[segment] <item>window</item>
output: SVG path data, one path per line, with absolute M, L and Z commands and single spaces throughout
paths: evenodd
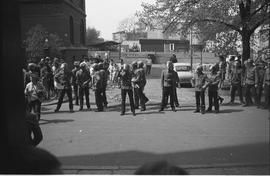
M 173 43 L 171 44 L 170 45 L 170 51 L 174 51 L 174 43 Z
M 177 71 L 190 71 L 191 69 L 191 67 L 189 66 L 176 66 L 175 69 Z
M 74 44 L 74 29 L 73 18 L 71 15 L 69 20 L 70 30 L 70 40 L 71 44 Z
M 81 44 L 85 45 L 85 24 L 84 20 L 81 20 L 80 29 L 80 42 Z

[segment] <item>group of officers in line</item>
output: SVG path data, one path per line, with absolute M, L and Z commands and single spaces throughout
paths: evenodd
M 80 106 L 79 111 L 83 110 L 84 102 L 84 98 L 87 109 L 91 110 L 89 96 L 89 90 L 92 89 L 95 95 L 95 101 L 97 108 L 96 112 L 102 112 L 108 105 L 106 94 L 107 84 L 110 79 L 109 67 L 115 65 L 114 60 L 95 63 L 91 63 L 86 59 L 80 62 L 74 61 L 74 67 L 71 71 L 68 67 L 67 63 L 61 63 L 56 59 L 51 66 L 49 63 L 49 57 L 41 61 L 38 65 L 30 63 L 28 67 L 28 71 L 25 70 L 25 93 L 29 111 L 34 110 L 40 120 L 41 103 L 44 98 L 48 98 L 48 94 L 53 92 L 59 98 L 55 112 L 60 110 L 63 100 L 65 94 L 67 94 L 70 112 L 74 112 L 72 95 L 74 92 L 75 104 Z M 254 96 L 254 101 L 258 107 L 269 108 L 269 87 L 270 83 L 269 66 L 270 60 L 268 57 L 265 62 L 259 57 L 254 64 L 253 59 L 249 59 L 242 65 L 240 59 L 232 59 L 227 64 L 223 56 L 219 56 L 220 60 L 217 64 L 212 65 L 210 69 L 210 74 L 205 74 L 201 65 L 196 68 L 192 82 L 195 88 L 195 96 L 196 106 L 195 113 L 200 112 L 203 114 L 206 112 L 211 112 L 214 105 L 215 113 L 219 113 L 219 101 L 221 98 L 218 93 L 225 79 L 226 69 L 228 72 L 228 77 L 231 87 L 231 98 L 230 103 L 234 103 L 236 90 L 238 92 L 240 103 L 246 106 L 253 105 L 252 96 Z M 144 89 L 146 84 L 146 74 L 144 68 L 144 63 L 140 61 L 130 64 L 124 64 L 122 61 L 119 69 L 114 76 L 119 80 L 119 84 L 121 91 L 121 115 L 125 115 L 126 97 L 128 94 L 130 100 L 131 112 L 135 116 L 135 110 L 140 107 L 141 111 L 146 111 L 145 105 L 149 100 L 144 93 Z M 159 111 L 163 111 L 168 103 L 168 98 L 170 98 L 170 104 L 172 111 L 176 111 L 175 107 L 179 107 L 176 88 L 180 86 L 179 78 L 177 74 L 174 70 L 173 62 L 168 60 L 166 69 L 162 71 L 161 78 L 162 96 L 161 105 Z M 205 92 L 208 88 L 209 107 L 205 109 Z M 261 100 L 263 90 L 265 95 L 265 103 L 262 107 Z M 243 87 L 245 94 L 245 102 L 243 98 Z

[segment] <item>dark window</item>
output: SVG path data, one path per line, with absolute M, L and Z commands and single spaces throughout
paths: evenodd
M 85 5 L 84 0 L 80 0 L 80 5 L 81 9 L 85 10 L 84 9 L 84 3 Z
M 80 29 L 80 42 L 81 44 L 85 45 L 85 24 L 84 20 L 81 20 Z
M 71 15 L 69 20 L 70 30 L 70 40 L 71 44 L 74 44 L 74 29 L 73 18 Z

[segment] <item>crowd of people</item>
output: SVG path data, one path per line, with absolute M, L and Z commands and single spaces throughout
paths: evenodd
M 106 95 L 108 85 L 121 88 L 121 115 L 125 115 L 126 96 L 129 96 L 130 103 L 132 114 L 136 115 L 135 110 L 140 107 L 141 111 L 146 111 L 145 104 L 150 100 L 144 95 L 144 90 L 146 83 L 146 74 L 150 74 L 151 66 L 151 62 L 147 61 L 147 72 L 144 68 L 145 64 L 141 61 L 134 62 L 130 64 L 124 64 L 123 59 L 119 64 L 109 59 L 92 61 L 86 58 L 81 62 L 75 61 L 72 69 L 64 62 L 56 58 L 51 62 L 50 58 L 46 57 L 37 64 L 33 63 L 28 63 L 28 70 L 24 70 L 25 76 L 25 92 L 27 103 L 27 109 L 30 113 L 33 110 L 40 120 L 41 104 L 44 100 L 55 98 L 59 98 L 55 112 L 60 110 L 65 94 L 67 94 L 70 112 L 74 112 L 73 107 L 73 96 L 75 100 L 75 105 L 79 105 L 79 111 L 83 110 L 85 101 L 87 109 L 92 110 L 90 106 L 89 91 L 91 88 L 95 94 L 96 112 L 102 112 L 107 107 L 108 103 Z M 232 57 L 228 63 L 223 56 L 219 56 L 220 61 L 210 67 L 210 74 L 205 74 L 201 65 L 196 68 L 192 82 L 195 88 L 195 97 L 196 106 L 195 113 L 199 112 L 203 113 L 212 111 L 213 105 L 217 114 L 219 111 L 219 104 L 224 99 L 219 95 L 219 91 L 223 85 L 225 79 L 229 80 L 231 88 L 230 92 L 231 96 L 230 104 L 234 103 L 235 100 L 236 90 L 239 96 L 240 103 L 245 106 L 249 106 L 255 103 L 258 108 L 269 108 L 269 67 L 270 59 L 263 60 L 259 57 L 255 62 L 250 58 L 242 64 L 240 58 Z M 167 63 L 167 68 L 162 71 L 161 79 L 162 95 L 160 110 L 162 112 L 167 105 L 169 96 L 172 110 L 176 112 L 175 107 L 179 107 L 176 88 L 180 87 L 178 75 L 174 70 L 173 64 L 177 61 L 174 55 Z M 209 107 L 205 109 L 205 92 L 208 88 Z M 262 93 L 264 91 L 265 103 L 262 105 Z

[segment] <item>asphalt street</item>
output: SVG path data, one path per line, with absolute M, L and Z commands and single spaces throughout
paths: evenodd
M 266 110 L 258 109 L 254 106 L 250 107 L 243 107 L 239 104 L 231 105 L 225 104 L 230 100 L 226 95 L 219 114 L 209 113 L 202 115 L 193 112 L 194 108 L 194 93 L 192 88 L 184 88 L 178 89 L 178 96 L 181 107 L 177 109 L 177 112 L 172 112 L 169 107 L 165 112 L 158 112 L 161 96 L 160 79 L 149 79 L 145 92 L 151 101 L 147 103 L 147 111 L 143 112 L 137 110 L 137 114 L 134 118 L 128 109 L 126 116 L 120 116 L 120 89 L 109 89 L 107 92 L 109 102 L 109 106 L 106 112 L 98 112 L 88 111 L 78 112 L 79 107 L 75 106 L 75 113 L 69 113 L 68 108 L 68 104 L 64 103 L 59 113 L 54 113 L 55 104 L 47 104 L 42 106 L 42 115 L 40 123 L 43 132 L 44 138 L 40 145 L 40 147 L 45 149 L 56 155 L 65 166 L 139 166 L 148 161 L 167 160 L 178 165 L 202 165 L 239 164 L 269 164 L 269 112 Z M 90 93 L 91 108 L 95 109 L 94 96 L 92 92 Z

